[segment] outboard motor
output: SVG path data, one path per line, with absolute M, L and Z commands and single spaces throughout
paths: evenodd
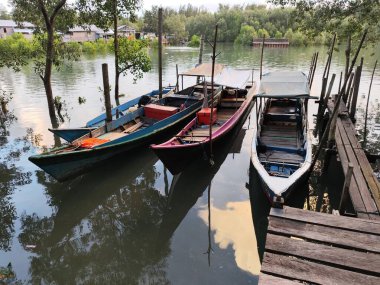
M 151 99 L 151 97 L 147 95 L 142 95 L 139 100 L 138 103 L 138 107 L 141 108 L 139 107 L 144 106 L 150 103 Z

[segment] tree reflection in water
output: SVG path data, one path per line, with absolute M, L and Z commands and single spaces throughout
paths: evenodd
M 133 157 L 129 157 L 129 163 L 121 167 L 114 165 L 104 170 L 100 170 L 73 182 L 69 185 L 65 184 L 61 189 L 44 175 L 39 174 L 39 180 L 47 187 L 46 192 L 53 196 L 55 192 L 64 191 L 64 187 L 71 187 L 68 192 L 50 200 L 57 209 L 56 214 L 50 217 L 40 217 L 35 214 L 21 216 L 21 222 L 22 226 L 19 241 L 27 251 L 29 245 L 35 245 L 34 251 L 30 267 L 31 283 L 62 283 L 75 284 L 79 283 L 98 284 L 169 284 L 166 275 L 166 258 L 170 252 L 168 239 L 157 244 L 160 225 L 168 200 L 154 187 L 158 174 L 154 165 L 157 160 L 151 153 L 141 153 Z
M 1 221 L 0 226 L 0 251 L 7 251 L 11 250 L 11 241 L 15 231 L 14 226 L 14 222 L 17 217 L 15 206 L 11 197 L 17 186 L 19 186 L 31 183 L 31 172 L 22 172 L 22 170 L 14 164 L 20 157 L 22 153 L 28 151 L 28 142 L 23 140 L 16 140 L 14 144 L 10 144 L 8 141 L 9 132 L 8 130 L 12 123 L 17 120 L 13 113 L 8 111 L 7 113 L 3 114 L 0 119 L 0 197 L 0 217 Z

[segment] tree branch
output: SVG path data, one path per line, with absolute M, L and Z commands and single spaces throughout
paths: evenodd
M 42 0 L 38 0 L 38 4 L 39 8 L 43 15 L 46 26 L 46 28 L 49 28 L 49 30 L 51 26 L 48 14 L 44 4 Z
M 126 66 L 126 67 L 119 70 L 120 73 L 122 73 L 127 70 L 131 68 L 132 66 L 133 68 L 133 65 L 130 65 Z
M 61 0 L 54 9 L 52 14 L 50 18 L 50 22 L 53 22 L 57 14 L 61 8 L 65 5 L 67 0 Z

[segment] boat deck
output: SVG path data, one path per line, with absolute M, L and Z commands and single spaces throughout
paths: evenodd
M 359 219 L 309 211 L 287 207 L 283 209 L 271 209 L 264 256 L 259 279 L 259 285 L 278 284 L 357 284 L 380 284 L 380 225 L 379 221 Z
M 187 142 L 200 142 L 206 140 L 209 136 L 209 125 L 202 125 L 190 130 L 187 132 L 186 136 L 181 137 L 181 140 Z M 213 133 L 219 129 L 223 124 L 235 114 L 236 110 L 237 109 L 225 108 L 220 108 L 217 112 L 217 119 L 216 123 L 214 123 L 212 127 L 212 131 Z
M 301 142 L 298 129 L 296 123 L 292 123 L 290 122 L 286 124 L 281 122 L 269 122 L 266 124 L 262 125 L 261 133 L 260 136 L 261 142 L 267 145 L 275 147 L 280 147 L 297 149 L 301 147 Z

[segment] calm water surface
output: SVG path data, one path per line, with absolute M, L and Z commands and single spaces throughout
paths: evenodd
M 252 119 L 251 115 L 217 152 L 215 166 L 211 169 L 202 159 L 174 178 L 149 149 L 142 149 L 111 161 L 85 175 L 64 183 L 58 183 L 28 161 L 27 157 L 55 144 L 54 138 L 46 129 L 51 127 L 42 82 L 33 72 L 33 67 L 27 67 L 18 74 L 4 68 L 0 70 L 0 87 L 14 94 L 7 121 L 0 134 L 0 267 L 5 267 L 10 262 L 18 280 L 23 283 L 52 284 L 257 284 L 269 206 L 261 190 L 257 185 L 250 164 L 250 146 L 252 139 Z M 53 76 L 54 95 L 60 97 L 64 104 L 64 120 L 62 127 L 82 126 L 90 119 L 104 110 L 101 91 L 101 63 L 108 62 L 112 79 L 113 58 L 109 55 L 84 58 Z M 313 52 L 320 51 L 320 57 L 312 92 L 319 96 L 321 76 L 327 52 L 325 48 L 287 48 L 265 50 L 264 72 L 279 69 L 308 71 Z M 175 85 L 175 64 L 183 71 L 195 65 L 198 59 L 197 49 L 171 47 L 164 50 L 164 83 Z M 240 68 L 254 68 L 254 76 L 258 79 L 259 49 L 237 48 L 222 44 L 217 62 Z M 338 203 L 330 195 L 330 190 L 342 182 L 324 187 L 329 177 L 318 177 L 318 169 L 309 187 L 311 208 L 328 212 Z M 156 55 L 152 53 L 153 69 L 134 85 L 130 77 L 121 78 L 121 93 L 125 94 L 123 102 L 154 89 L 158 86 Z M 379 57 L 380 52 L 369 50 L 363 53 L 365 59 L 358 108 L 358 124 L 362 124 L 363 110 L 375 56 Z M 378 120 L 380 78 L 378 74 L 374 82 L 370 107 L 372 124 Z M 306 191 L 299 189 L 288 203 L 294 206 L 304 207 Z M 344 64 L 343 48 L 333 59 L 332 72 L 339 74 Z M 310 103 L 309 121 L 312 129 L 316 104 Z M 203 61 L 210 60 L 211 51 L 207 49 Z M 86 98 L 86 104 L 78 104 L 78 96 Z M 371 137 L 376 138 L 376 133 L 371 131 Z

